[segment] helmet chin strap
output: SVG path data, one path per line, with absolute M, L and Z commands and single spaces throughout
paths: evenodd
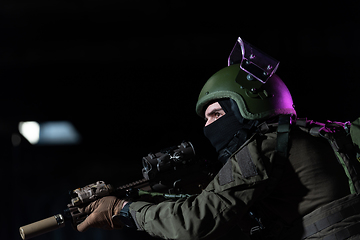
M 235 134 L 233 138 L 226 147 L 219 151 L 218 160 L 224 165 L 228 160 L 233 153 L 244 143 L 245 143 L 248 137 L 248 134 L 243 130 L 239 130 L 237 134 Z
M 231 104 L 231 109 L 234 113 L 235 117 L 238 119 L 240 123 L 244 124 L 245 119 L 244 119 L 240 113 L 239 109 L 236 103 L 233 99 L 229 98 L 231 99 L 229 99 Z
M 240 113 L 238 107 L 236 103 L 233 99 L 229 99 L 229 101 L 231 105 L 231 110 L 234 114 L 237 119 L 240 123 L 241 127 L 231 140 L 224 148 L 219 151 L 218 160 L 224 164 L 228 161 L 229 157 L 242 145 L 246 142 L 257 129 L 257 125 L 259 124 L 259 120 L 248 120 L 243 118 Z

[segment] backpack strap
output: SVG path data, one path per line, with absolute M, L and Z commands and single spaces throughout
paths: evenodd
M 289 146 L 288 148 L 289 137 L 291 126 L 291 115 L 280 115 L 278 123 L 272 124 L 264 124 L 267 126 L 262 126 L 261 129 L 270 129 L 277 128 L 277 140 L 275 152 L 275 156 L 271 173 L 269 176 L 269 184 L 267 188 L 264 192 L 263 196 L 267 196 L 269 194 L 274 190 L 278 183 L 281 179 L 283 175 L 285 165 L 288 161 L 288 154 Z
M 355 147 L 356 155 L 357 160 L 360 162 L 360 118 L 357 119 L 351 123 L 350 124 L 349 122 L 345 123 L 345 128 L 350 134 Z
M 360 194 L 360 184 L 359 177 L 357 173 L 360 169 L 359 168 L 359 164 L 356 160 L 352 142 L 350 137 L 344 130 L 343 125 L 341 129 L 339 125 L 332 129 L 326 126 L 322 129 L 320 131 L 321 136 L 328 140 L 338 160 L 342 166 L 349 180 L 349 185 L 351 193 L 356 194 Z
M 277 133 L 277 143 L 276 152 L 277 156 L 282 157 L 280 158 L 287 159 L 288 157 L 288 150 L 289 150 L 288 146 L 290 130 L 291 120 L 291 115 L 280 115 L 279 118 Z

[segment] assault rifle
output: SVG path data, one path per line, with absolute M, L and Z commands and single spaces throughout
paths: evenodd
M 209 163 L 195 155 L 195 151 L 193 145 L 189 142 L 182 142 L 180 145 L 168 148 L 154 154 L 150 153 L 146 156 L 142 158 L 142 169 L 143 179 L 117 187 L 115 187 L 102 181 L 98 181 L 81 188 L 78 188 L 70 192 L 71 200 L 62 214 L 57 214 L 51 217 L 20 227 L 19 231 L 22 239 L 26 240 L 63 227 L 65 226 L 65 222 L 70 222 L 74 228 L 87 217 L 86 213 L 82 213 L 77 209 L 83 207 L 96 200 L 105 196 L 112 195 L 121 198 L 126 198 L 135 200 L 143 195 L 160 196 L 166 199 L 171 198 L 182 198 L 190 196 L 184 192 L 199 193 L 203 187 L 212 179 L 213 173 Z

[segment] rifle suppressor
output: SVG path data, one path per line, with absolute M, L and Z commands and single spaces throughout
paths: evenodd
M 32 238 L 50 231 L 52 231 L 65 226 L 65 222 L 63 217 L 60 213 L 56 215 L 39 221 L 20 227 L 19 229 L 22 239 L 26 240 Z

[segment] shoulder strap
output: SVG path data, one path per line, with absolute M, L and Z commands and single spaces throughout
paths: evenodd
M 277 184 L 281 179 L 283 175 L 285 165 L 288 159 L 288 146 L 290 129 L 291 121 L 291 115 L 280 115 L 278 123 L 272 124 L 266 124 L 266 123 L 259 127 L 260 132 L 265 132 L 270 129 L 277 127 L 277 143 L 275 151 L 275 156 L 274 160 L 271 174 L 269 177 L 269 183 L 266 191 L 263 196 L 270 194 L 277 185 Z
M 277 141 L 276 154 L 280 157 L 286 159 L 287 159 L 288 155 L 288 144 L 290 131 L 291 119 L 291 115 L 280 115 L 279 118 L 277 133 Z

